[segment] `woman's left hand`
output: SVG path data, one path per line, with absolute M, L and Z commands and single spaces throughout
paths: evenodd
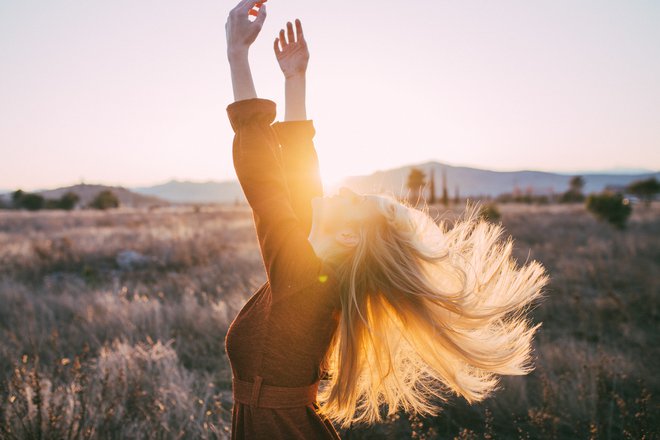
M 291 22 L 287 22 L 287 31 L 286 36 L 283 28 L 279 33 L 279 37 L 274 40 L 274 51 L 280 67 L 285 77 L 288 78 L 298 75 L 305 76 L 309 58 L 309 52 L 306 41 L 304 37 L 301 23 L 299 19 L 295 19 L 295 33 Z
M 227 50 L 229 55 L 237 53 L 247 52 L 250 46 L 256 39 L 262 27 L 266 17 L 266 7 L 264 3 L 268 0 L 241 0 L 230 12 L 225 26 L 227 42 Z M 251 21 L 248 19 L 249 15 L 256 15 L 255 21 Z M 255 5 L 259 8 L 258 12 L 252 11 Z

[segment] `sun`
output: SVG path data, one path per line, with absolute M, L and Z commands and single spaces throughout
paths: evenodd
M 336 192 L 343 184 L 345 180 L 348 176 L 330 167 L 325 167 L 321 164 L 320 169 L 321 178 L 323 185 L 325 195 L 330 195 Z

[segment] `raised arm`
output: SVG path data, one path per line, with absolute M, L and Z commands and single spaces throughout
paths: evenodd
M 287 22 L 287 30 L 282 29 L 274 42 L 274 52 L 285 78 L 285 121 L 273 124 L 273 128 L 277 134 L 282 150 L 282 157 L 293 208 L 300 220 L 307 234 L 311 228 L 312 213 L 311 198 L 324 195 L 319 170 L 318 158 L 313 141 L 315 130 L 312 120 L 307 120 L 306 111 L 306 73 L 309 57 L 309 51 L 300 20 L 295 19 L 295 30 L 292 22 Z
M 276 107 L 273 101 L 257 98 L 248 60 L 248 48 L 256 38 L 265 18 L 263 4 L 255 21 L 249 23 L 248 14 L 257 1 L 242 1 L 230 14 L 227 24 L 228 55 L 235 99 L 226 109 L 234 132 L 233 149 L 234 166 L 241 186 L 252 209 L 260 247 L 274 299 L 285 297 L 287 293 L 298 291 L 317 279 L 321 264 L 312 247 L 297 215 L 292 208 L 278 140 L 271 125 L 276 114 Z

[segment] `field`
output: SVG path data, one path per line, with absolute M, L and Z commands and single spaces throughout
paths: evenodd
M 249 209 L 241 205 L 61 212 L 0 211 L 0 438 L 228 438 L 231 412 L 231 373 L 224 351 L 224 336 L 232 319 L 256 287 L 265 279 Z M 535 343 L 536 370 L 528 376 L 503 378 L 501 390 L 481 404 L 470 406 L 458 399 L 445 405 L 437 417 L 410 417 L 402 412 L 381 425 L 341 430 L 342 438 L 493 439 L 651 439 L 660 437 L 659 380 L 660 350 L 658 298 L 660 291 L 660 204 L 646 208 L 636 204 L 627 229 L 622 232 L 594 219 L 581 205 L 500 205 L 503 226 L 515 238 L 515 255 L 520 263 L 532 258 L 544 263 L 551 277 L 546 300 L 533 310 L 534 322 L 543 322 Z M 458 213 L 440 211 L 450 219 Z

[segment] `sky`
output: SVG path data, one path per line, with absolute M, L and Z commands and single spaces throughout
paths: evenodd
M 284 119 L 284 81 L 272 50 L 273 41 L 287 20 L 301 19 L 311 55 L 307 76 L 307 109 L 316 129 L 315 141 L 325 182 L 332 183 L 341 178 L 430 160 L 496 170 L 530 169 L 562 172 L 620 167 L 660 170 L 660 2 L 632 0 L 405 1 L 383 0 L 379 2 L 268 0 L 266 23 L 249 54 L 258 96 L 278 103 L 277 121 Z M 235 179 L 230 149 L 233 135 L 225 109 L 233 100 L 227 57 L 224 24 L 234 1 L 218 0 L 56 0 L 0 0 L 0 188 L 32 190 L 86 182 L 143 187 L 173 179 L 199 181 Z

